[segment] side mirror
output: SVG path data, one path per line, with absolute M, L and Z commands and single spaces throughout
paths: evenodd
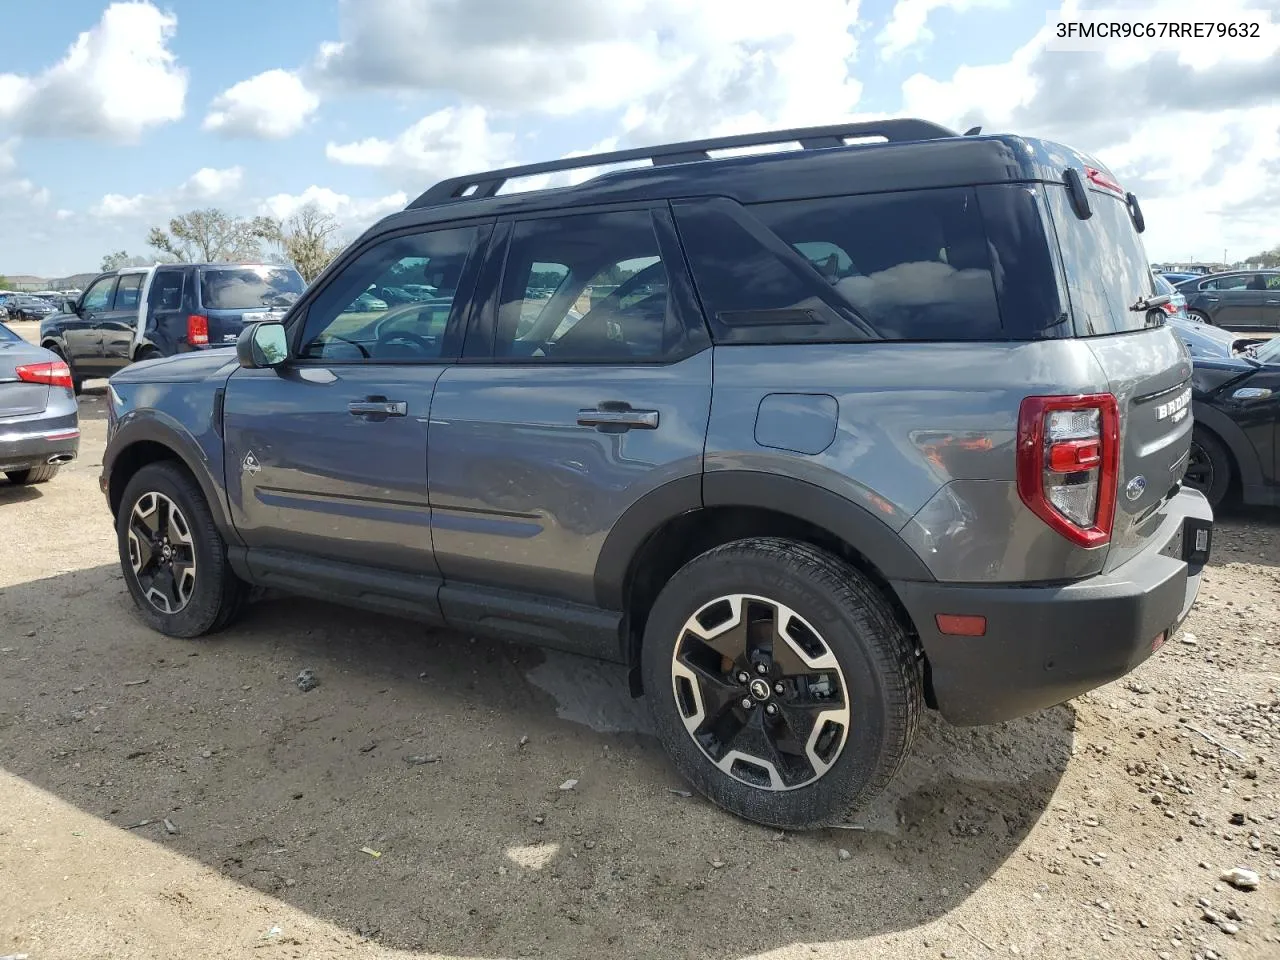
M 247 325 L 240 334 L 237 340 L 237 358 L 242 367 L 252 369 L 276 367 L 284 363 L 288 358 L 288 346 L 285 328 L 282 324 L 271 322 L 258 322 Z
M 78 309 L 76 301 L 69 299 L 63 299 L 60 306 L 60 312 L 68 314 L 74 314 L 78 313 Z

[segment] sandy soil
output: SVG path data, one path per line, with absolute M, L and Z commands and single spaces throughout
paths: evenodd
M 102 391 L 84 396 L 82 458 L 46 486 L 0 488 L 0 954 L 35 960 L 102 958 L 448 956 L 473 957 L 858 957 L 1280 957 L 1280 513 L 1228 512 L 1219 525 L 1216 557 L 1186 631 L 1128 679 L 1018 723 L 974 731 L 928 722 L 916 755 L 885 797 L 855 819 L 866 829 L 789 836 L 737 821 L 682 789 L 613 668 L 300 600 L 263 601 L 225 635 L 192 644 L 152 634 L 135 619 L 118 571 L 113 533 L 96 481 L 105 431 Z M 1220 872 L 1239 865 L 1261 875 L 1258 890 L 1242 892 L 1218 880 Z M 293 681 L 301 669 L 313 669 L 321 684 L 305 694 Z

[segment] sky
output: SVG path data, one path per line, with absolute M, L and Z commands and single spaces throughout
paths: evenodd
M 146 231 L 184 210 L 215 205 L 237 214 L 285 217 L 309 201 L 336 215 L 350 237 L 443 177 L 516 163 L 699 137 L 893 116 L 916 116 L 952 127 L 1049 137 L 1099 157 L 1140 197 L 1149 227 L 1143 239 L 1152 260 L 1242 258 L 1280 242 L 1280 0 L 1107 0 L 806 0 L 259 0 L 19 3 L 4 3 L 6 44 L 0 67 L 0 273 L 55 277 L 94 270 L 111 250 L 147 256 Z M 1055 49 L 1051 22 L 1083 6 L 1160 19 L 1269 14 L 1276 24 L 1257 40 L 1115 41 L 1087 51 Z

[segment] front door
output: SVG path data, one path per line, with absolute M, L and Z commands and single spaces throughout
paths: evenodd
M 621 516 L 645 494 L 671 482 L 700 475 L 711 397 L 711 349 L 666 209 L 644 208 L 515 220 L 503 264 L 500 251 L 486 266 L 475 301 L 482 305 L 469 326 L 463 362 L 446 370 L 437 385 L 431 420 L 429 474 L 436 556 L 445 580 L 467 585 L 501 585 L 577 603 L 599 605 L 593 578 L 604 541 Z M 446 618 L 457 591 L 448 590 L 441 600 Z
M 427 479 L 427 432 L 434 384 L 458 350 L 446 335 L 451 317 L 465 302 L 466 265 L 486 228 L 472 226 L 387 236 L 353 252 L 324 285 L 299 303 L 290 316 L 291 359 L 280 369 L 236 370 L 227 383 L 224 405 L 227 488 L 235 524 L 249 549 L 251 565 L 255 553 L 333 561 L 431 578 L 438 574 L 432 552 Z M 427 271 L 451 277 L 451 286 L 393 308 L 367 294 L 371 285 L 418 282 Z
M 98 327 L 101 318 L 111 310 L 117 277 L 113 274 L 98 278 L 85 292 L 80 300 L 77 314 L 63 326 L 68 361 L 74 368 L 77 377 L 99 377 L 104 375 L 105 363 L 101 341 L 101 332 Z

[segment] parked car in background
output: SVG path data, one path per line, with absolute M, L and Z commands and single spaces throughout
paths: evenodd
M 11 321 L 39 321 L 56 312 L 55 307 L 43 299 L 28 295 L 19 295 L 9 298 L 6 304 Z
M 1200 277 L 1202 275 L 1197 273 L 1173 272 L 1164 272 L 1162 271 L 1157 274 L 1163 277 L 1172 284 L 1176 284 L 1186 280 Z
M 1141 241 L 1142 209 L 1102 165 L 1064 146 L 1011 136 L 963 136 L 919 120 L 888 120 L 685 143 L 464 176 L 440 183 L 363 234 L 279 321 L 249 324 L 232 350 L 189 354 L 130 368 L 112 376 L 101 484 L 115 520 L 123 578 L 143 621 L 170 636 L 197 637 L 231 622 L 253 583 L 622 661 L 649 702 L 657 734 L 679 771 L 712 800 L 748 819 L 795 830 L 828 825 L 881 792 L 908 753 L 926 703 L 961 725 L 997 722 L 1048 707 L 1127 673 L 1159 648 L 1190 612 L 1211 547 L 1212 515 L 1203 495 L 1181 484 L 1191 442 L 1191 362 L 1166 324 Z M 502 195 L 511 179 L 644 158 L 653 163 L 557 189 Z M 437 297 L 370 312 L 367 292 L 417 276 Z M 800 151 L 712 159 L 713 151 L 800 142 Z
M 64 302 L 62 312 L 46 317 L 41 325 L 40 343 L 67 361 L 78 390 L 86 379 L 107 377 L 133 362 L 159 358 L 234 342 L 245 323 L 281 315 L 296 300 L 306 285 L 293 267 L 265 264 L 185 263 L 140 267 L 124 267 L 99 275 L 77 300 Z
M 29 343 L 4 325 L 0 323 L 0 471 L 13 484 L 33 484 L 52 480 L 61 465 L 75 459 L 79 444 L 78 410 L 70 373 L 64 362 L 49 351 Z
M 354 299 L 346 308 L 345 312 L 352 313 L 364 313 L 384 311 L 388 310 L 388 302 L 367 291 Z
M 1257 344 L 1233 356 L 1196 358 L 1193 379 L 1193 412 L 1195 425 L 1190 462 L 1185 476 L 1188 484 L 1200 490 L 1215 505 L 1234 490 L 1245 504 L 1280 506 L 1280 336 Z
M 1188 313 L 1195 318 L 1231 330 L 1280 332 L 1280 270 L 1260 270 L 1217 274 L 1185 280 L 1176 284 L 1177 290 L 1186 297 Z

